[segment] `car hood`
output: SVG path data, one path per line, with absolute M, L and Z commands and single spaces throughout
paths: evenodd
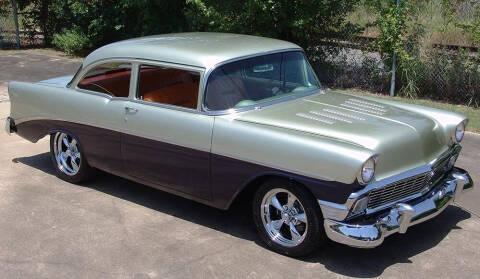
M 66 87 L 68 83 L 72 80 L 73 76 L 74 75 L 70 75 L 66 76 L 56 77 L 55 78 L 39 81 L 38 84 L 40 84 L 57 87 L 62 87 L 62 88 Z
M 443 130 L 433 118 L 412 111 L 355 96 L 332 91 L 325 94 L 317 94 L 251 111 L 240 113 L 235 116 L 235 120 L 265 125 L 269 125 L 344 141 L 370 149 L 379 156 L 376 175 L 377 180 L 429 163 L 448 149 Z

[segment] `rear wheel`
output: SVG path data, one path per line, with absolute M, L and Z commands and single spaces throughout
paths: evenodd
M 273 250 L 280 253 L 291 256 L 301 256 L 311 253 L 327 240 L 323 228 L 323 219 L 318 205 L 314 197 L 302 186 L 286 180 L 280 179 L 271 179 L 266 182 L 260 187 L 255 196 L 253 204 L 253 217 L 260 236 L 267 246 Z
M 88 180 L 93 173 L 93 169 L 88 164 L 82 151 L 82 149 L 78 140 L 74 135 L 66 132 L 58 132 L 51 135 L 50 143 L 51 159 L 59 178 L 72 183 L 79 183 Z

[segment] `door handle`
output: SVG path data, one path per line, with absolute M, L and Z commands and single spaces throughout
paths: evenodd
M 130 107 L 125 107 L 125 110 L 126 114 L 134 114 L 138 112 L 138 109 Z

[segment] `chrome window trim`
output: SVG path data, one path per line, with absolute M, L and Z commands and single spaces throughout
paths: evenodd
M 134 91 L 129 96 L 132 102 L 137 103 L 170 109 L 196 113 L 200 112 L 199 105 L 202 101 L 202 91 L 204 75 L 204 68 L 171 63 L 158 61 L 146 60 L 140 59 L 136 59 L 134 63 L 135 63 L 135 78 L 134 85 L 130 88 Z M 197 108 L 193 109 L 172 105 L 153 102 L 145 101 L 137 98 L 137 94 L 140 75 L 139 76 L 140 66 L 142 65 L 157 66 L 177 69 L 182 70 L 195 72 L 199 74 L 199 86 L 197 94 Z
M 131 92 L 130 92 L 132 85 L 132 80 L 134 68 L 134 64 L 132 60 L 127 58 L 118 58 L 120 59 L 114 58 L 116 59 L 104 59 L 97 61 L 82 69 L 82 73 L 77 76 L 78 72 L 74 77 L 70 83 L 69 88 L 75 91 L 105 97 L 109 99 L 129 99 L 129 97 L 119 97 L 114 96 L 104 93 L 83 89 L 78 87 L 78 83 L 83 80 L 89 71 L 95 67 L 102 64 L 112 62 L 127 63 L 131 65 L 130 83 L 129 94 L 130 97 Z
M 235 108 L 224 110 L 209 110 L 205 105 L 203 101 L 204 97 L 206 93 L 206 87 L 209 78 L 212 72 L 219 67 L 229 63 L 251 58 L 267 55 L 286 52 L 301 51 L 306 57 L 304 50 L 300 48 L 288 48 L 284 49 L 280 49 L 266 52 L 261 52 L 254 54 L 243 56 L 238 57 L 231 59 L 223 61 L 211 67 L 207 70 L 205 74 L 204 81 L 202 89 L 202 96 L 201 111 L 205 114 L 215 116 L 217 116 L 235 113 L 253 110 L 258 109 L 275 104 L 286 101 L 293 100 L 315 94 L 315 93 L 324 92 L 324 88 L 310 90 L 310 91 L 289 96 L 281 97 L 275 100 L 269 101 L 264 103 L 252 105 L 240 108 L 234 109 Z M 318 80 L 318 78 L 315 73 L 316 80 Z M 307 58 L 306 61 L 311 65 Z
M 166 104 L 159 103 L 141 100 L 142 99 L 128 99 L 130 102 L 139 104 L 162 108 L 179 111 L 193 113 L 198 113 L 198 109 L 192 109 L 178 106 Z
M 117 97 L 107 94 L 104 93 L 87 90 L 85 89 L 78 88 L 73 90 L 80 93 L 84 93 L 97 96 L 107 98 L 105 99 L 109 99 L 109 101 L 113 101 L 118 100 L 128 101 L 130 99 L 127 97 Z
M 79 81 L 83 79 L 84 75 L 91 69 L 100 64 L 111 62 L 125 62 L 133 64 L 136 63 L 155 63 L 167 65 L 174 65 L 179 68 L 182 67 L 186 69 L 205 70 L 205 68 L 177 63 L 173 63 L 169 62 L 154 60 L 134 58 L 132 57 L 117 57 L 113 58 L 100 59 L 87 65 L 82 65 L 81 73 L 75 76 L 73 82 L 71 82 L 72 87 L 76 87 Z
M 71 88 L 71 86 L 73 83 L 77 78 L 80 73 L 83 72 L 83 63 L 82 63 L 77 70 L 72 78 L 69 83 L 67 83 L 66 87 L 69 88 Z
M 268 106 L 287 101 L 295 100 L 301 98 L 319 93 L 323 93 L 325 89 L 314 89 L 306 92 L 300 93 L 293 95 L 281 97 L 277 99 L 259 104 L 257 104 L 240 108 L 234 109 L 212 111 L 205 107 L 204 103 L 202 101 L 201 108 L 203 113 L 207 115 L 216 116 L 226 115 L 231 114 L 254 110 L 258 110 Z
M 107 94 L 86 90 L 78 88 L 78 83 L 82 80 L 89 70 L 101 64 L 111 62 L 124 62 L 132 64 L 130 89 L 135 91 L 130 93 L 128 99 L 133 102 L 138 101 L 135 97 L 138 80 L 138 65 L 143 63 L 151 65 L 156 65 L 200 72 L 200 79 L 197 109 L 189 109 L 165 104 L 155 105 L 155 106 L 174 110 L 189 111 L 187 112 L 202 114 L 210 116 L 218 116 L 253 110 L 258 109 L 283 102 L 297 99 L 318 93 L 324 93 L 325 89 L 321 88 L 289 96 L 281 97 L 275 100 L 269 101 L 258 105 L 254 105 L 236 109 L 220 110 L 219 111 L 209 110 L 204 105 L 204 98 L 207 81 L 211 73 L 217 68 L 225 64 L 250 58 L 271 54 L 295 51 L 300 51 L 306 54 L 302 48 L 285 48 L 266 52 L 262 52 L 244 56 L 240 56 L 235 58 L 223 61 L 207 69 L 201 67 L 163 61 L 123 57 L 108 58 L 98 60 L 85 66 L 82 64 L 81 73 L 74 76 L 70 84 L 70 88 L 78 91 L 108 98 L 124 98 L 122 97 L 114 97 Z M 150 101 L 148 105 L 153 105 Z M 311 65 L 307 59 L 307 62 Z
M 130 86 L 129 91 L 129 95 L 128 97 L 130 100 L 135 99 L 136 94 L 138 86 L 139 72 L 139 65 L 140 65 L 137 61 L 133 61 L 135 62 L 132 62 L 132 68 Z
M 123 100 L 167 109 L 199 114 L 203 114 L 199 109 L 198 104 L 202 102 L 204 77 L 205 69 L 201 67 L 153 60 L 129 58 L 110 58 L 98 60 L 81 69 L 81 74 L 75 76 L 71 83 L 71 89 L 78 92 L 85 93 L 102 97 L 112 100 Z M 138 77 L 139 65 L 144 64 L 158 66 L 170 67 L 183 70 L 194 71 L 200 73 L 197 109 L 191 109 L 165 104 L 144 101 L 136 98 L 136 94 L 138 82 Z M 129 93 L 129 97 L 116 97 L 104 93 L 78 88 L 78 84 L 92 68 L 105 63 L 109 63 L 110 62 L 123 62 L 132 64 L 131 72 Z

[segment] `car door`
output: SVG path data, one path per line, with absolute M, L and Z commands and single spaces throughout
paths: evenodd
M 132 64 L 126 60 L 119 60 L 115 59 L 96 63 L 83 70 L 71 88 L 76 91 L 77 98 L 73 101 L 72 106 L 71 113 L 75 113 L 79 122 L 75 124 L 71 123 L 66 128 L 72 131 L 79 139 L 82 144 L 86 157 L 91 166 L 116 174 L 120 175 L 124 173 L 123 157 L 121 155 L 121 133 L 124 128 L 124 107 L 126 106 L 131 89 L 132 81 Z
M 135 72 L 137 82 L 136 91 L 124 109 L 125 116 L 126 132 L 122 137 L 122 152 L 127 173 L 142 182 L 147 183 L 153 186 L 166 187 L 178 192 L 205 200 L 211 200 L 209 181 L 211 136 L 213 127 L 213 117 L 198 113 L 199 92 L 203 73 L 202 69 L 166 64 L 157 64 L 137 63 Z

